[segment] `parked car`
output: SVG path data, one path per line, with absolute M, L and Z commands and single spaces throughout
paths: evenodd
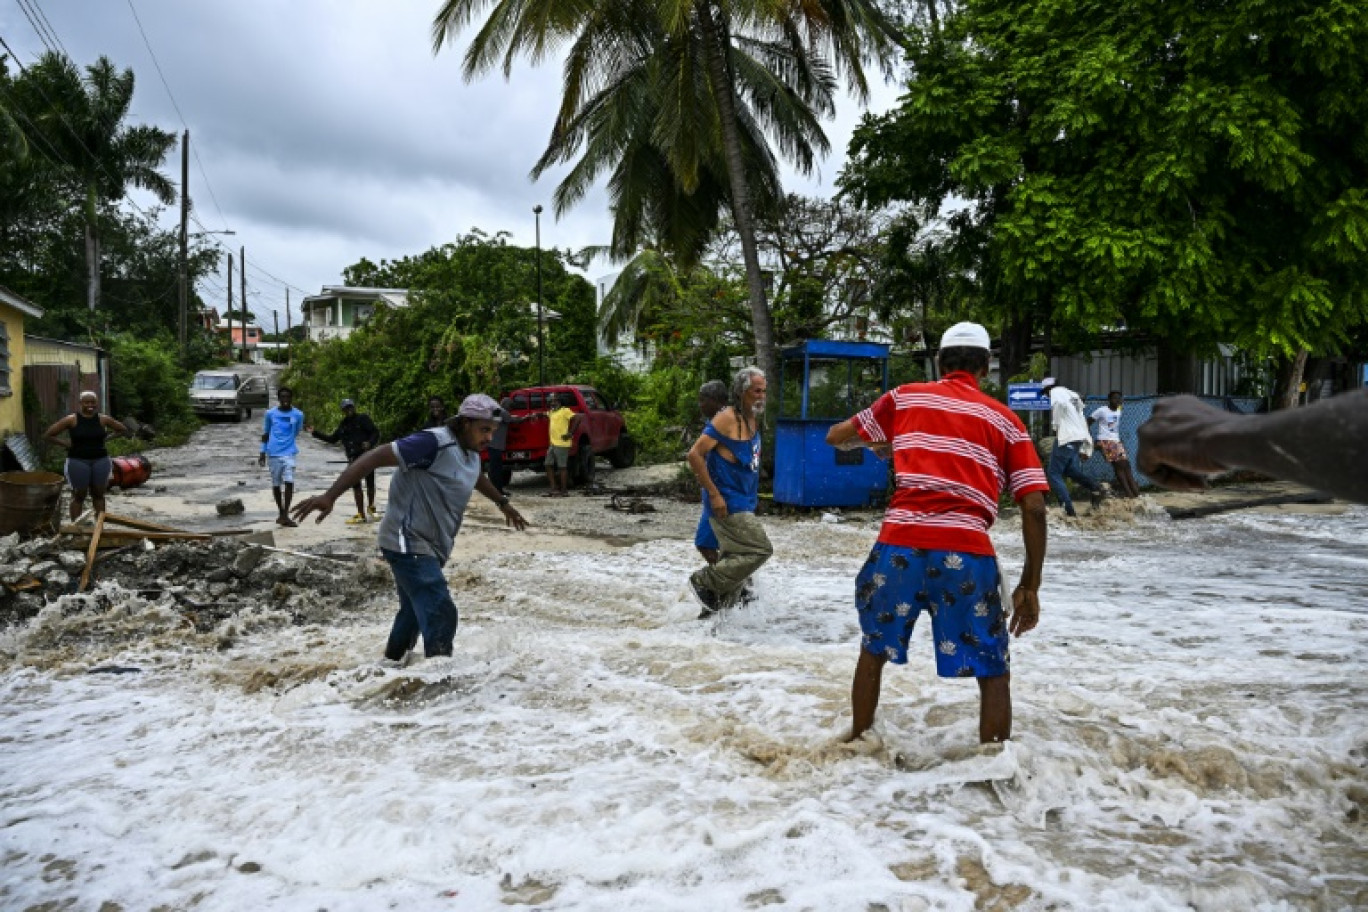
M 228 416 L 239 422 L 251 416 L 252 408 L 268 408 L 268 385 L 265 377 L 257 376 L 244 377 L 234 371 L 222 370 L 207 370 L 195 373 L 189 392 L 193 411 L 200 416 Z
M 509 428 L 504 459 L 506 470 L 544 471 L 544 462 L 549 444 L 549 422 L 543 417 L 555 404 L 556 397 L 568 392 L 576 400 L 570 408 L 584 416 L 579 423 L 571 450 L 570 479 L 572 484 L 580 485 L 593 482 L 597 457 L 606 458 L 616 468 L 629 468 L 635 461 L 636 445 L 626 427 L 622 415 L 592 387 L 565 385 L 523 388 L 506 394 L 513 401 L 511 412 L 514 416 L 536 416 L 536 420 L 512 424 Z

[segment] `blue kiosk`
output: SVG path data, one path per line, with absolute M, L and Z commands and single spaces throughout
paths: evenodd
M 779 397 L 773 490 L 775 503 L 801 507 L 870 507 L 885 500 L 890 465 L 865 448 L 838 451 L 824 442 L 828 429 L 872 404 L 888 387 L 888 344 L 823 340 L 806 340 L 800 345 L 782 350 L 780 357 Z

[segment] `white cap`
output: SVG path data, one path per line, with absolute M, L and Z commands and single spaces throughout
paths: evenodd
M 977 323 L 969 322 L 960 322 L 949 328 L 941 338 L 940 348 L 961 347 L 978 348 L 987 350 L 991 348 L 990 338 L 985 328 Z
M 1041 384 L 1042 389 L 1047 389 L 1058 384 L 1054 377 L 1045 377 Z

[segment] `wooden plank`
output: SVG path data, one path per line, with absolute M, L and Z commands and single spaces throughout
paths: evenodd
M 94 560 L 105 522 L 105 512 L 98 512 L 96 522 L 86 556 L 86 563 L 76 592 L 82 592 L 87 588 L 94 565 Z
M 106 514 L 107 522 L 142 530 L 156 532 L 182 532 L 186 530 L 113 514 Z
M 1321 492 L 1307 491 L 1306 492 L 1222 501 L 1195 507 L 1167 507 L 1167 511 L 1172 519 L 1177 520 L 1203 517 L 1233 511 L 1257 507 L 1287 504 L 1320 504 L 1332 502 L 1332 497 Z
M 178 532 L 150 532 L 127 529 L 105 529 L 101 539 L 106 542 L 122 542 L 147 540 L 156 541 L 208 541 L 214 537 L 208 533 Z M 90 530 L 71 526 L 63 526 L 60 530 L 61 534 L 80 536 L 87 536 L 92 534 Z

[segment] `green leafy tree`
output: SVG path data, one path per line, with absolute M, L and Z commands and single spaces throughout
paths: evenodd
M 80 194 L 85 231 L 85 251 L 87 266 L 87 304 L 92 313 L 99 306 L 101 294 L 101 211 L 124 199 L 131 188 L 145 189 L 166 205 L 175 201 L 175 186 L 159 170 L 177 139 L 174 134 L 149 125 L 129 125 L 125 123 L 134 93 L 134 74 L 130 68 L 119 72 L 108 58 L 101 57 L 81 74 L 69 59 L 49 51 L 13 84 L 12 103 L 26 111 L 25 120 L 31 128 L 30 146 L 49 156 L 62 180 L 73 184 Z
M 433 33 L 437 50 L 490 7 L 464 58 L 468 79 L 500 64 L 506 75 L 522 53 L 537 63 L 553 49 L 568 44 L 562 105 L 537 173 L 553 162 L 581 157 L 558 193 L 558 206 L 573 203 L 599 174 L 613 166 L 609 189 L 614 201 L 615 247 L 621 255 L 638 232 L 674 240 L 677 233 L 694 239 L 716 220 L 716 208 L 725 198 L 740 235 L 757 357 L 763 370 L 774 371 L 777 346 L 756 239 L 755 205 L 771 192 L 763 184 L 774 166 L 767 134 L 777 140 L 779 152 L 804 171 L 827 146 L 818 121 L 832 113 L 839 77 L 861 97 L 868 92 L 863 67 L 869 60 L 887 61 L 894 46 L 892 25 L 872 0 L 817 0 L 805 3 L 759 3 L 748 0 L 627 0 L 598 4 L 520 0 L 446 0 L 435 19 Z
M 1003 376 L 1018 372 L 1033 330 L 1080 347 L 1100 328 L 1123 325 L 1162 341 L 1161 352 L 1208 353 L 1221 341 L 1261 356 L 1334 348 L 1368 315 L 1368 57 L 1368 7 L 1346 2 L 1233 0 L 1210 4 L 1083 0 L 966 0 L 939 27 L 921 26 L 910 31 L 908 92 L 895 112 L 867 120 L 854 138 L 844 186 L 868 204 L 908 201 L 948 217 L 951 238 L 946 249 L 956 267 L 974 278 L 981 301 L 996 311 L 1004 332 Z
M 296 346 L 287 382 L 295 386 L 302 408 L 329 420 L 336 415 L 336 402 L 345 396 L 358 400 L 386 434 L 397 435 L 421 426 L 429 396 L 439 395 L 449 401 L 475 391 L 493 394 L 537 382 L 536 250 L 508 245 L 505 234 L 488 235 L 475 229 L 457 240 L 413 256 L 377 263 L 364 259 L 342 271 L 346 285 L 408 288 L 410 307 L 381 310 L 345 340 Z M 560 317 L 546 323 L 544 334 L 547 382 L 564 382 L 596 359 L 594 288 L 567 268 L 568 253 L 545 249 L 541 253 L 545 307 Z

